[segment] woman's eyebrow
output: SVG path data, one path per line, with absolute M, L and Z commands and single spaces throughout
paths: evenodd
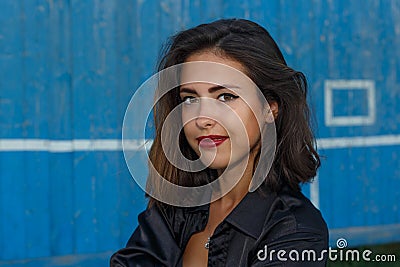
M 212 87 L 208 89 L 209 93 L 212 93 L 222 89 L 240 89 L 240 87 L 236 85 L 226 84 L 222 84 L 224 85 L 219 85 Z
M 197 94 L 196 90 L 184 87 L 180 87 L 180 89 L 179 93 L 186 93 L 193 94 Z
M 217 85 L 210 88 L 208 90 L 209 93 L 213 93 L 220 90 L 225 89 L 240 89 L 240 87 L 235 85 L 232 85 L 227 84 L 223 85 Z M 185 87 L 181 87 L 180 89 L 180 93 L 184 93 L 197 94 L 196 90 L 189 88 Z

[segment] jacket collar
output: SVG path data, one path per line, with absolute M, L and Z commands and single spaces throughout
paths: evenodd
M 254 192 L 249 192 L 224 220 L 246 234 L 256 239 L 259 237 L 262 232 L 265 220 L 273 202 L 276 197 L 276 193 L 270 191 L 264 183 Z M 185 213 L 189 213 L 201 215 L 202 214 L 206 216 L 202 223 L 197 230 L 203 230 L 205 227 L 208 219 L 210 203 L 205 205 L 188 208 L 184 208 Z M 185 222 L 186 216 L 182 216 L 182 220 Z
M 264 184 L 253 192 L 249 192 L 227 217 L 225 220 L 226 221 L 248 235 L 249 235 L 256 239 L 259 237 L 262 232 L 265 220 L 268 213 L 275 197 L 275 193 L 267 189 Z

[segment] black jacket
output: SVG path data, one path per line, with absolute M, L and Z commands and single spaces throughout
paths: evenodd
M 263 186 L 253 192 L 247 194 L 243 199 L 215 230 L 210 242 L 208 257 L 208 266 L 326 266 L 327 256 L 328 244 L 328 233 L 326 224 L 320 213 L 302 193 L 285 188 L 279 193 L 270 192 Z M 155 205 L 147 209 L 139 215 L 139 225 L 128 242 L 126 247 L 118 251 L 111 257 L 110 266 L 172 266 L 182 266 L 182 256 L 187 243 L 191 235 L 204 229 L 208 220 L 209 205 L 190 208 L 173 207 L 165 205 L 159 206 Z

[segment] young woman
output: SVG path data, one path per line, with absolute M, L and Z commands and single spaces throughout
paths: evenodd
M 112 266 L 326 266 L 329 233 L 320 213 L 300 191 L 300 184 L 310 181 L 315 175 L 320 163 L 319 157 L 314 147 L 314 138 L 309 123 L 309 109 L 306 101 L 307 85 L 303 74 L 288 67 L 277 45 L 267 31 L 256 23 L 241 19 L 224 19 L 183 31 L 173 37 L 159 65 L 159 72 L 178 65 L 180 85 L 164 94 L 155 107 L 156 134 L 150 152 L 150 160 L 156 173 L 173 184 L 188 187 L 204 186 L 217 180 L 223 176 L 226 182 L 219 182 L 220 188 L 211 192 L 208 203 L 193 207 L 175 206 L 150 197 L 148 209 L 139 215 L 139 225 L 124 248 L 115 253 L 110 260 Z M 173 146 L 172 150 L 180 150 L 188 160 L 201 160 L 207 168 L 193 172 L 182 169 L 171 163 L 163 149 L 163 141 L 175 138 L 179 135 L 179 148 Z M 161 184 L 157 184 L 154 172 L 150 172 L 149 179 L 153 190 L 176 196 L 176 192 L 164 192 Z M 180 115 L 174 127 L 164 125 L 169 116 L 178 106 Z M 270 155 L 271 150 L 262 148 L 265 143 L 274 144 L 274 156 Z M 162 137 L 162 127 L 170 127 L 170 134 Z M 251 82 L 234 74 L 233 70 L 245 74 Z M 210 78 L 207 82 L 202 77 L 203 71 Z M 229 70 L 220 72 L 221 65 Z M 231 178 L 236 181 L 229 184 Z

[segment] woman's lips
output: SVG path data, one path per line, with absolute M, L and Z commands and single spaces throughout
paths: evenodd
M 222 136 L 210 135 L 208 136 L 203 136 L 196 138 L 198 141 L 199 146 L 200 146 L 203 148 L 212 148 L 218 146 L 228 139 L 228 137 L 226 136 Z

